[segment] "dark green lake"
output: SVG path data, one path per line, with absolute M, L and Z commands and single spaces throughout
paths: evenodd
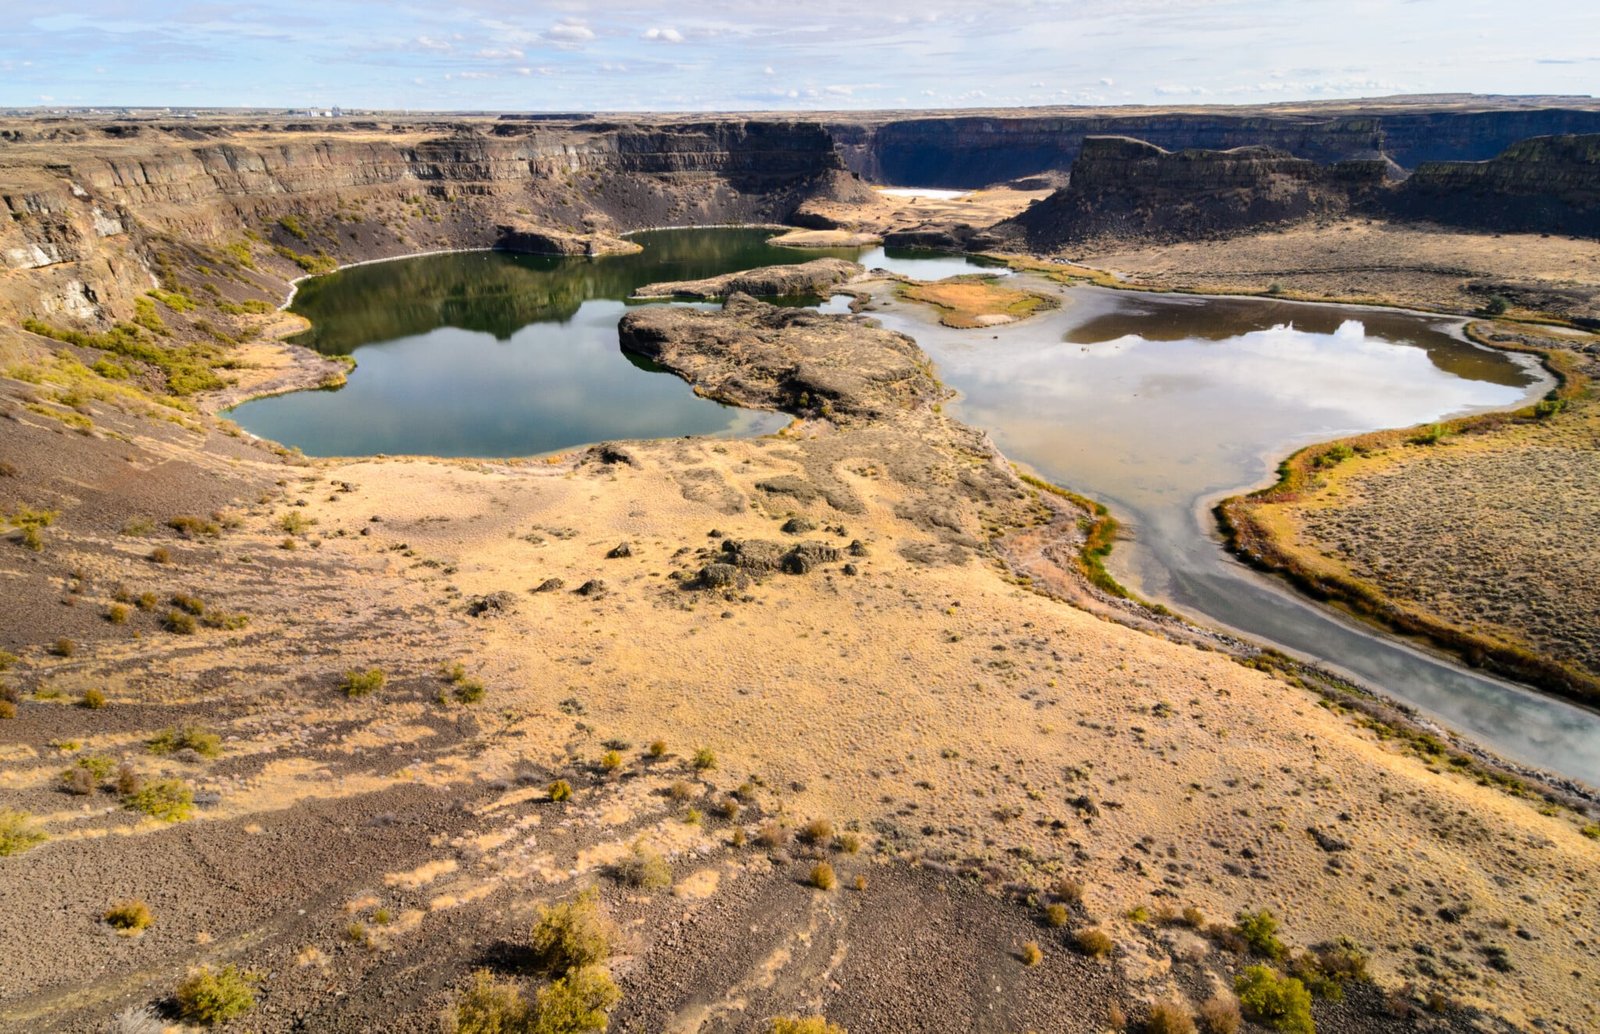
M 537 454 L 608 439 L 767 434 L 787 423 L 783 416 L 735 409 L 699 397 L 681 380 L 619 350 L 616 326 L 634 289 L 651 282 L 700 278 L 736 270 L 835 256 L 935 278 L 973 269 L 965 259 L 914 252 L 777 248 L 764 243 L 773 231 L 761 229 L 656 230 L 634 236 L 645 250 L 635 255 L 595 259 L 542 257 L 493 252 L 445 254 L 357 266 L 302 282 L 290 307 L 313 324 L 297 341 L 328 355 L 353 355 L 359 364 L 343 389 L 299 392 L 244 403 L 229 414 L 242 428 L 317 456 L 389 454 L 500 457 Z

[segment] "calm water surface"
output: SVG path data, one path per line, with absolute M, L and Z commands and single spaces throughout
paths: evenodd
M 990 431 L 1003 451 L 1058 482 L 1106 503 L 1135 537 L 1118 545 L 1109 564 L 1118 578 L 1150 598 L 1325 664 L 1367 683 L 1511 757 L 1600 785 L 1600 715 L 1464 669 L 1346 621 L 1243 566 L 1222 550 L 1208 509 L 1217 498 L 1272 479 L 1279 458 L 1301 445 L 1374 429 L 1406 426 L 1480 410 L 1513 406 L 1548 389 L 1548 378 L 1523 359 L 1472 345 L 1460 337 L 1454 321 L 1379 310 L 1238 299 L 1201 299 L 1078 288 L 1067 292 L 1063 309 L 1021 324 L 978 331 L 952 331 L 897 305 L 875 313 L 887 326 L 912 334 L 935 359 L 942 379 L 961 392 L 960 419 Z
M 229 415 L 247 431 L 301 448 L 312 456 L 395 454 L 498 457 L 535 454 L 609 439 L 770 433 L 788 422 L 785 416 L 733 408 L 696 396 L 681 379 L 619 349 L 616 328 L 633 290 L 649 282 L 701 278 L 735 270 L 835 256 L 930 279 L 969 269 L 961 258 L 895 249 L 786 249 L 766 245 L 771 229 L 656 230 L 633 237 L 645 248 L 641 254 L 589 260 L 478 252 L 440 255 L 358 266 L 301 283 L 292 308 L 312 321 L 312 329 L 296 340 L 329 355 L 353 355 L 359 364 L 344 387 L 334 391 L 307 391 L 246 402 Z

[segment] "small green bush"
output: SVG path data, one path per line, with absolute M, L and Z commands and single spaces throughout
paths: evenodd
M 1251 965 L 1237 979 L 1234 987 L 1244 1014 L 1254 1021 L 1285 1034 L 1314 1034 L 1315 1028 L 1311 1013 L 1311 996 L 1299 980 L 1282 976 L 1267 965 Z
M 569 782 L 563 779 L 559 779 L 552 782 L 548 789 L 548 797 L 552 802 L 561 803 L 570 800 L 573 794 L 572 788 Z
M 701 748 L 696 750 L 692 760 L 693 767 L 698 771 L 714 770 L 717 766 L 717 759 L 715 753 L 707 748 Z
M 261 978 L 252 972 L 242 972 L 232 963 L 217 971 L 205 965 L 191 971 L 174 992 L 179 1014 L 184 1020 L 207 1026 L 224 1023 L 254 1008 L 256 988 Z
M 529 1034 L 599 1034 L 607 1029 L 609 1011 L 620 1001 L 621 993 L 606 971 L 598 966 L 587 966 L 574 970 L 536 991 L 531 1021 L 526 1029 Z
M 113 603 L 108 608 L 105 614 L 106 621 L 114 625 L 123 625 L 127 623 L 131 613 L 131 608 L 122 603 Z
M 665 741 L 661 739 L 655 739 L 649 744 L 648 753 L 651 758 L 659 758 L 665 755 L 667 749 L 667 745 Z
M 800 840 L 808 845 L 817 846 L 824 844 L 831 840 L 834 835 L 834 828 L 832 822 L 825 818 L 819 818 L 813 820 L 800 829 L 797 835 Z
M 59 638 L 50 646 L 49 651 L 53 655 L 64 658 L 71 658 L 76 652 L 76 645 L 73 640 L 66 638 Z
M 837 878 L 833 868 L 828 862 L 817 862 L 810 872 L 808 882 L 817 889 L 830 892 L 837 884 Z
M 1269 910 L 1263 909 L 1255 912 L 1241 911 L 1236 918 L 1236 931 L 1253 954 L 1270 959 L 1281 959 L 1286 953 L 1286 948 L 1277 937 L 1278 921 Z
M 93 710 L 104 709 L 107 705 L 107 699 L 103 691 L 97 687 L 86 690 L 79 702 L 81 707 Z
M 530 1009 L 515 981 L 497 977 L 487 969 L 474 971 L 472 984 L 446 1013 L 446 1029 L 458 1034 L 521 1034 L 528 1029 Z
M 138 899 L 131 899 L 114 904 L 103 916 L 103 920 L 124 936 L 135 936 L 153 924 L 155 918 L 146 903 Z
M 600 910 L 596 893 L 591 889 L 585 891 L 572 901 L 550 906 L 540 906 L 540 919 L 533 929 L 530 944 L 534 957 L 555 975 L 604 963 L 610 956 L 615 933 L 611 922 Z
M 454 692 L 456 700 L 461 703 L 470 705 L 482 701 L 486 695 L 486 688 L 483 682 L 477 678 L 465 677 L 456 682 Z
M 221 529 L 218 523 L 193 515 L 180 515 L 170 518 L 167 522 L 167 526 L 176 531 L 183 537 L 187 539 L 202 537 L 216 537 L 220 535 Z
M 1289 965 L 1290 975 L 1300 980 L 1314 997 L 1337 1001 L 1342 1000 L 1344 983 L 1370 979 L 1367 954 L 1347 938 L 1337 942 L 1319 945 L 1294 956 Z
M 340 687 L 345 696 L 353 698 L 362 697 L 383 689 L 387 680 L 386 674 L 380 668 L 371 668 L 363 672 L 355 669 L 344 672 Z
M 147 742 L 147 749 L 154 755 L 169 755 L 185 750 L 191 750 L 203 757 L 214 758 L 221 754 L 221 736 L 196 725 L 165 729 Z
M 176 822 L 188 819 L 193 813 L 193 793 L 185 784 L 177 780 L 168 779 L 153 781 L 145 784 L 123 798 L 124 806 L 166 822 Z
M 1044 918 L 1047 925 L 1053 928 L 1063 928 L 1069 920 L 1070 914 L 1067 906 L 1060 903 L 1053 903 L 1045 907 Z
M 661 853 L 642 841 L 634 843 L 629 853 L 613 867 L 614 874 L 622 881 L 635 888 L 650 890 L 661 889 L 670 886 L 672 882 L 671 869 Z
M 47 835 L 36 827 L 28 813 L 4 808 L 0 813 L 0 857 L 15 855 L 29 850 L 48 839 Z
M 1483 313 L 1490 316 L 1499 316 L 1505 313 L 1509 307 L 1509 301 L 1502 295 L 1495 294 L 1490 296 L 1482 308 Z
M 610 750 L 601 755 L 599 766 L 605 773 L 613 773 L 621 768 L 623 761 L 621 753 L 615 750 Z
M 1097 958 L 1109 956 L 1115 948 L 1114 942 L 1108 934 L 1097 928 L 1084 928 L 1073 934 L 1073 942 L 1080 951 L 1087 955 Z
M 1031 968 L 1039 964 L 1043 959 L 1043 952 L 1037 942 L 1030 941 L 1023 944 L 1019 955 L 1024 965 Z
M 1434 446 L 1449 436 L 1450 431 L 1444 424 L 1434 423 L 1427 426 L 1408 439 L 1409 444 Z
M 278 523 L 281 530 L 290 535 L 297 535 L 301 534 L 317 523 L 316 518 L 309 518 L 297 511 L 290 511 L 280 516 Z
M 162 618 L 162 627 L 167 631 L 176 635 L 194 635 L 198 626 L 195 617 L 191 614 L 182 610 L 171 610 Z

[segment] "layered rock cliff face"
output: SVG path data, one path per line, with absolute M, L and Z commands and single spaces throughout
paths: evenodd
M 1600 135 L 1539 137 L 1518 143 L 1491 160 L 1476 162 L 1425 162 L 1387 201 L 1388 210 L 1398 215 L 1458 226 L 1505 231 L 1529 231 L 1600 237 Z
M 1359 160 L 1323 165 L 1266 147 L 1245 147 L 1222 151 L 1189 150 L 1173 153 L 1143 141 L 1120 137 L 1089 138 L 1073 167 L 1069 184 L 993 230 L 1041 251 L 1099 238 L 1164 241 L 1223 235 L 1268 224 L 1343 214 L 1383 190 L 1388 166 L 1381 160 Z
M 1477 111 L 1361 111 L 1322 116 L 1295 112 L 1235 114 L 1203 110 L 1152 114 L 948 117 L 901 119 L 878 123 L 836 123 L 829 127 L 842 158 L 852 170 L 877 182 L 930 187 L 972 188 L 1071 167 L 1088 137 L 1113 135 L 1137 138 L 1169 150 L 1222 149 L 1262 145 L 1325 164 L 1385 155 L 1407 170 L 1426 160 L 1485 160 L 1516 142 L 1536 135 L 1600 133 L 1600 111 L 1577 108 L 1545 108 Z
M 648 226 L 784 220 L 800 203 L 819 196 L 843 201 L 870 195 L 842 165 L 825 130 L 815 122 L 722 120 L 650 125 L 591 123 L 567 126 L 466 124 L 309 134 L 286 127 L 76 125 L 12 128 L 0 144 L 0 199 L 11 216 L 0 227 L 0 266 L 15 273 L 0 290 L 0 315 L 108 321 L 131 316 L 133 299 L 170 278 L 173 263 L 230 268 L 241 290 L 344 262 L 437 249 L 562 242 L 561 252 L 606 252 L 614 234 Z

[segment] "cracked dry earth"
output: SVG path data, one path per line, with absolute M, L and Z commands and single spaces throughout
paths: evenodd
M 1270 907 L 1295 946 L 1348 936 L 1369 947 L 1381 983 L 1446 993 L 1461 1009 L 1426 1022 L 1462 1029 L 1593 1028 L 1598 848 L 1573 820 L 1403 753 L 1301 689 L 1215 653 L 1131 629 L 1029 591 L 999 563 L 994 538 L 1050 518 L 979 435 L 940 416 L 925 393 L 839 406 L 849 420 L 806 419 L 770 439 L 653 441 L 522 462 L 294 461 L 198 417 L 191 431 L 92 402 L 88 435 L 21 407 L 33 385 L 2 380 L 6 459 L 19 476 L 0 478 L 0 504 L 58 508 L 39 553 L 0 542 L 17 717 L 0 722 L 0 802 L 33 814 L 50 840 L 0 862 L 0 1030 L 96 1031 L 122 1006 L 163 1001 L 189 964 L 234 961 L 263 973 L 261 1004 L 232 1030 L 427 1030 L 476 965 L 516 966 L 537 905 L 594 885 L 623 930 L 614 1031 L 759 1031 L 769 1015 L 818 1009 L 854 1030 L 1099 1030 L 1110 1003 L 1208 997 L 1246 962 L 1188 931 L 1142 921 L 1132 909 L 1192 905 L 1221 921 L 1243 908 Z M 146 775 L 181 778 L 197 791 L 197 816 L 170 826 L 122 809 L 110 793 L 64 794 L 57 773 L 86 753 L 124 759 Z M 128 595 L 190 593 L 250 623 L 178 636 L 161 628 L 162 603 L 116 626 L 103 618 L 120 586 Z M 1062 876 L 1086 887 L 1067 929 L 1100 924 L 1119 944 L 1113 961 L 1083 959 L 1025 901 Z M 674 887 L 649 895 L 607 877 L 606 869 L 642 837 L 670 859 Z M 1324 1031 L 1390 1029 L 1383 995 L 1363 989 L 1317 1012 Z M 798 574 L 756 566 L 712 590 L 702 571 L 728 556 L 779 556 L 810 542 Z M 219 756 L 151 755 L 146 740 L 187 723 L 221 734 Z M 821 817 L 861 837 L 859 853 L 805 847 L 782 833 Z M 149 901 L 157 922 L 139 938 L 116 937 L 98 917 L 129 895 Z M 370 666 L 387 673 L 383 689 L 353 700 L 339 691 L 343 671 Z M 457 661 L 487 688 L 484 700 L 462 704 L 438 670 Z M 170 516 L 221 511 L 217 535 L 182 539 Z M 825 893 L 801 884 L 817 852 L 832 857 L 841 886 Z M 574 784 L 573 801 L 554 805 L 544 790 L 558 776 Z M 89 687 L 105 687 L 107 708 L 73 706 Z M 1037 968 L 1017 958 L 1030 939 L 1045 952 Z M 596 764 L 608 748 L 622 755 L 616 773 Z M 704 748 L 715 768 L 688 764 Z

